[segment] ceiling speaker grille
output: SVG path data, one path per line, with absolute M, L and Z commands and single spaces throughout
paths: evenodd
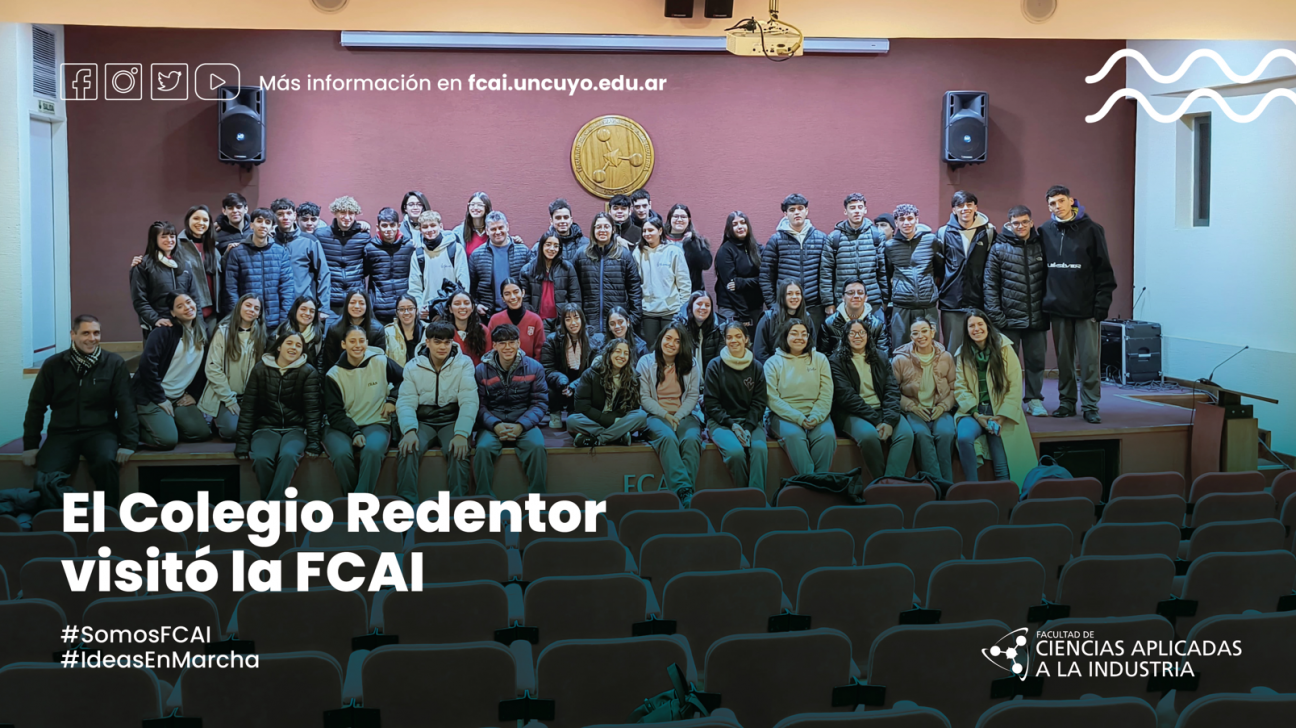
M 1057 0 L 1022 0 L 1021 7 L 1024 17 L 1029 21 L 1033 23 L 1043 23 L 1049 20 L 1053 15 L 1057 8 Z
M 314 7 L 318 10 L 325 13 L 335 13 L 341 11 L 347 4 L 348 0 L 311 0 Z

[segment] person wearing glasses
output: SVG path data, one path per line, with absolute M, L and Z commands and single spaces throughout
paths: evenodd
M 1044 261 L 1041 240 L 1033 225 L 1031 211 L 1022 204 L 1009 209 L 1007 226 L 998 235 L 986 262 L 984 288 L 985 309 L 995 327 L 1008 338 L 1019 352 L 1024 368 L 1023 400 L 1030 415 L 1038 417 L 1047 416 L 1042 394 L 1049 319 L 1043 309 L 1047 269 Z

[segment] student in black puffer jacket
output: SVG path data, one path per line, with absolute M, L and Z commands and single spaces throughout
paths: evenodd
M 581 292 L 582 307 L 591 326 L 602 334 L 607 314 L 614 305 L 624 307 L 630 316 L 632 328 L 638 331 L 642 317 L 642 279 L 629 251 L 614 241 L 612 235 L 614 224 L 610 215 L 601 212 L 596 215 L 591 226 L 594 237 L 577 260 L 576 270 Z
M 304 355 L 304 342 L 300 333 L 291 332 L 280 336 L 251 372 L 242 398 L 235 452 L 237 457 L 250 458 L 264 499 L 282 500 L 304 452 L 315 457 L 322 452 L 320 427 L 322 416 L 320 376 Z
M 992 246 L 986 265 L 984 285 L 985 309 L 995 326 L 1019 348 L 1024 368 L 1023 395 L 1032 416 L 1046 416 L 1047 412 L 1042 403 L 1042 389 L 1050 319 L 1043 309 L 1047 270 L 1040 238 L 1032 223 L 1030 209 L 1019 205 L 1009 211 L 1009 221 Z
M 784 217 L 761 253 L 761 286 L 767 307 L 774 308 L 777 303 L 777 284 L 784 279 L 795 279 L 801 281 L 806 311 L 816 330 L 821 326 L 826 316 L 824 307 L 832 302 L 823 300 L 820 290 L 820 270 L 828 240 L 827 235 L 813 226 L 808 219 L 808 200 L 800 194 L 791 194 L 781 203 Z
M 368 288 L 374 308 L 374 316 L 383 326 L 395 320 L 397 300 L 407 292 L 410 264 L 414 249 L 409 240 L 401 234 L 398 214 L 391 208 L 383 208 L 378 215 L 378 236 L 367 243 L 364 250 L 363 275 L 368 279 Z
M 331 269 L 330 285 L 331 299 L 320 303 L 330 307 L 335 314 L 339 313 L 344 305 L 344 297 L 347 291 L 357 288 L 364 288 L 364 249 L 371 239 L 370 233 L 357 219 L 362 210 L 354 197 L 344 196 L 333 201 L 329 208 L 335 218 L 330 225 L 317 225 L 314 233 L 324 251 L 325 257 Z
M 574 266 L 568 260 L 566 250 L 560 236 L 553 231 L 544 235 L 535 247 L 535 257 L 522 268 L 521 281 L 527 307 L 539 315 L 548 331 L 557 331 L 561 326 L 557 311 L 567 304 L 581 305 L 581 293 Z
M 561 246 L 561 258 L 573 266 L 580 251 L 589 243 L 589 239 L 584 235 L 579 225 L 574 222 L 571 206 L 566 199 L 560 198 L 549 205 L 548 211 L 550 216 L 551 224 L 549 228 L 539 239 L 533 250 L 537 253 L 541 250 L 541 246 L 546 239 L 552 236 L 557 238 Z

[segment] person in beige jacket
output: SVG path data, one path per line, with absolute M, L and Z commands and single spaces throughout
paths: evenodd
M 796 472 L 800 475 L 829 472 L 836 449 L 836 435 L 830 416 L 833 397 L 833 386 L 829 361 L 823 354 L 813 349 L 809 327 L 799 318 L 792 318 L 784 326 L 777 338 L 777 351 L 764 364 L 769 414 L 767 425 L 768 433 L 779 441 Z
M 1010 339 L 1001 334 L 983 311 L 974 308 L 967 315 L 962 345 L 957 356 L 956 396 L 959 413 L 956 417 L 957 444 L 965 481 L 976 481 L 979 461 L 991 460 L 996 480 L 1011 479 L 1020 486 L 1027 473 L 1036 465 L 1035 450 L 1025 415 L 1020 405 L 1023 387 L 1020 363 Z
M 241 410 L 239 401 L 251 371 L 267 348 L 267 333 L 259 299 L 252 293 L 241 297 L 236 304 L 234 313 L 218 326 L 211 339 L 205 365 L 207 383 L 197 405 L 202 414 L 214 418 L 219 437 L 231 442 L 235 440 Z
M 910 342 L 896 349 L 891 363 L 901 390 L 901 409 L 913 430 L 915 448 L 918 454 L 920 471 L 949 483 L 953 483 L 952 449 L 957 435 L 953 415 L 957 408 L 954 390 L 956 382 L 955 364 L 953 358 L 936 339 L 936 324 L 923 317 L 917 317 L 910 326 Z

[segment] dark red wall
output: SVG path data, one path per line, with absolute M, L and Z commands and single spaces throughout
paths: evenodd
M 159 218 L 179 223 L 190 204 L 217 206 L 225 192 L 240 191 L 256 206 L 280 196 L 322 204 L 346 193 L 357 197 L 368 220 L 411 188 L 423 189 L 450 224 L 461 219 L 468 194 L 483 188 L 529 243 L 547 226 L 546 205 L 564 195 L 584 228 L 604 203 L 582 189 L 571 174 L 570 145 L 580 126 L 600 114 L 623 114 L 643 124 L 653 139 L 658 160 L 648 187 L 660 212 L 678 200 L 690 205 L 700 231 L 718 243 L 725 215 L 736 208 L 749 212 L 762 239 L 774 232 L 782 196 L 797 190 L 811 199 L 811 221 L 827 230 L 841 218 L 841 199 L 850 191 L 865 193 L 872 216 L 911 201 L 933 229 L 948 219 L 950 193 L 961 188 L 973 190 L 993 222 L 1000 225 L 1009 206 L 1026 202 L 1042 220 L 1046 187 L 1066 183 L 1105 228 L 1121 285 L 1112 314 L 1129 314 L 1132 265 L 1134 110 L 1124 102 L 1097 125 L 1084 122 L 1122 82 L 1119 73 L 1092 87 L 1084 83 L 1124 41 L 893 40 L 886 56 L 798 58 L 786 63 L 724 55 L 456 53 L 345 50 L 337 33 L 306 31 L 214 31 L 67 26 L 67 62 L 139 62 L 238 63 L 244 85 L 256 85 L 261 75 L 385 77 L 407 73 L 430 77 L 664 77 L 666 92 L 348 92 L 270 92 L 268 100 L 268 162 L 249 174 L 216 161 L 215 102 L 115 101 L 68 103 L 73 309 L 101 315 L 108 341 L 136 338 L 127 287 L 128 258 L 143 251 L 148 223 Z M 987 90 L 990 100 L 989 163 L 951 172 L 940 161 L 942 93 L 962 89 Z

